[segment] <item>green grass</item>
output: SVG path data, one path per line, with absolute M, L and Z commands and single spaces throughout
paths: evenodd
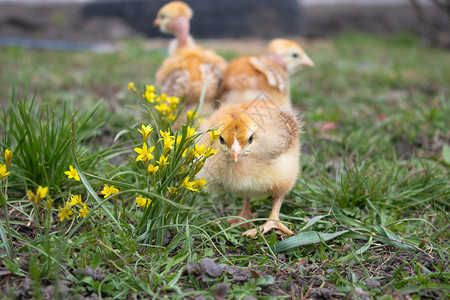
M 403 294 L 415 298 L 445 299 L 450 292 L 449 249 L 450 158 L 443 154 L 444 146 L 450 144 L 450 88 L 450 55 L 448 51 L 430 47 L 415 37 L 406 35 L 383 37 L 352 33 L 321 41 L 310 41 L 304 47 L 317 66 L 305 69 L 291 79 L 292 100 L 302 113 L 305 123 L 302 139 L 301 175 L 282 207 L 282 220 L 290 222 L 295 235 L 282 241 L 274 232 L 255 239 L 243 238 L 241 228 L 226 226 L 226 217 L 237 213 L 243 201 L 230 194 L 212 195 L 185 190 L 179 195 L 169 195 L 165 188 L 178 185 L 187 174 L 195 174 L 195 164 L 177 174 L 184 163 L 179 151 L 193 145 L 187 142 L 169 153 L 175 158 L 156 182 L 148 182 L 132 148 L 143 146 L 136 128 L 146 124 L 157 126 L 139 98 L 127 90 L 127 82 L 134 81 L 137 87 L 153 83 L 154 74 L 165 55 L 164 50 L 145 50 L 142 41 L 124 41 L 120 52 L 112 54 L 73 53 L 6 48 L 0 49 L 0 101 L 3 105 L 0 150 L 16 149 L 10 174 L 0 187 L 1 202 L 0 251 L 4 266 L 0 268 L 0 288 L 5 299 L 17 296 L 42 298 L 52 286 L 55 297 L 100 295 L 104 299 L 164 298 L 169 299 L 194 298 L 201 295 L 208 299 L 225 299 L 321 298 L 373 298 L 391 299 Z M 71 215 L 71 221 L 59 221 L 56 208 L 80 193 L 92 212 L 85 220 Z M 37 185 L 50 186 L 49 195 L 55 201 L 51 210 L 42 207 L 38 216 L 26 196 L 26 188 L 34 190 Z M 252 199 L 252 210 L 258 212 L 260 219 L 268 217 L 272 204 L 271 198 Z M 136 192 L 153 199 L 155 206 L 145 211 L 135 207 Z M 67 179 L 63 173 L 70 163 L 84 172 L 80 182 Z M 100 194 L 104 183 L 116 185 L 121 192 L 106 199 Z M 54 153 L 44 146 L 48 143 L 61 146 Z M 223 49 L 222 54 L 231 59 L 232 49 Z M 155 151 L 155 157 L 165 151 L 159 145 Z M 28 290 L 24 278 L 31 278 Z M 34 97 L 34 108 L 28 106 Z

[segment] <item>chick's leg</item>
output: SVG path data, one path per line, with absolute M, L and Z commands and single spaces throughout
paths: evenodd
M 268 232 L 272 229 L 278 229 L 285 233 L 289 235 L 293 235 L 293 232 L 280 222 L 279 221 L 279 213 L 284 197 L 275 197 L 274 202 L 272 210 L 268 218 L 273 220 L 270 220 L 266 221 L 263 225 L 258 228 L 262 235 Z M 254 237 L 257 233 L 257 229 L 250 229 L 243 233 L 244 236 Z
M 239 216 L 248 220 L 249 219 L 253 219 L 254 217 L 250 210 L 250 198 L 246 198 L 244 202 L 244 205 L 239 215 Z M 244 222 L 245 221 L 240 218 L 229 218 L 228 220 L 227 218 L 227 223 L 231 226 Z M 251 228 L 251 224 L 249 223 L 245 223 L 241 225 L 241 226 L 245 228 Z

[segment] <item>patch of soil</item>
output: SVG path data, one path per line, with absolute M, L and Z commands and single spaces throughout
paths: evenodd
M 424 136 L 420 136 L 416 137 L 413 141 L 409 140 L 406 136 L 402 136 L 399 140 L 393 141 L 395 150 L 399 158 L 409 159 L 415 154 L 420 157 L 425 157 L 440 158 L 443 147 L 446 144 L 450 144 L 450 137 L 446 136 L 442 133 L 437 132 L 435 136 L 431 138 Z

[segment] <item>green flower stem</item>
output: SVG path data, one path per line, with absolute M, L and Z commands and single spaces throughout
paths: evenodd
M 0 233 L 1 239 L 5 241 L 5 246 L 7 254 L 9 259 L 12 260 L 14 255 L 14 249 L 12 243 L 12 236 L 8 213 L 7 205 L 7 201 L 8 197 L 6 193 L 4 194 L 2 191 L 2 184 L 0 186 L 0 201 L 2 206 L 4 210 L 5 219 L 6 223 L 6 229 L 8 233 L 8 237 L 6 237 L 5 233 L 5 229 L 3 225 L 3 222 L 0 221 Z M 6 183 L 5 190 L 6 192 L 7 185 Z

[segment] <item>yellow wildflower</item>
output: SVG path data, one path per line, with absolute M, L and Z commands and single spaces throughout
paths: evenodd
M 183 135 L 178 135 L 176 139 L 176 144 L 179 146 L 181 144 L 182 136 Z
M 151 164 L 149 164 L 148 168 L 148 172 L 153 175 L 154 174 L 158 171 L 159 167 L 157 166 L 155 166 Z
M 60 218 L 61 223 L 64 219 L 65 218 L 67 218 L 67 220 L 70 220 L 69 216 L 73 214 L 73 213 L 70 209 L 70 203 L 69 205 L 68 201 L 63 209 L 60 205 L 59 208 L 59 213 L 58 215 Z
M 167 115 L 167 120 L 169 121 L 173 121 L 172 122 L 176 119 L 177 115 L 171 114 L 168 116 Z
M 180 186 L 181 188 L 185 188 L 192 191 L 197 192 L 199 192 L 199 190 L 195 188 L 196 184 L 195 182 L 191 181 L 189 181 L 189 176 L 188 176 L 184 178 Z
M 37 191 L 36 193 L 36 197 L 39 197 L 37 198 L 42 199 L 46 197 L 48 191 L 48 187 L 44 187 L 44 188 L 41 186 L 39 186 Z
M 174 147 L 173 145 L 175 141 L 173 136 L 169 136 L 171 137 L 165 137 L 164 140 L 163 144 L 164 144 L 163 150 L 165 151 L 168 150 L 175 148 Z
M 139 154 L 135 161 L 137 161 L 144 160 L 142 161 L 147 162 L 154 157 L 153 156 L 152 153 L 155 147 L 154 146 L 148 149 L 146 143 L 144 143 L 142 148 L 137 148 L 133 149 Z
M 157 105 L 154 106 L 157 111 L 161 114 L 164 115 L 170 113 L 171 111 L 170 107 L 164 103 Z
M 30 201 L 36 205 L 39 205 L 42 200 L 42 199 L 46 197 L 48 191 L 48 187 L 45 187 L 39 186 L 35 195 L 31 190 L 27 190 L 27 194 Z
M 142 130 L 138 129 L 138 130 L 143 136 L 144 141 L 147 141 L 148 138 L 153 131 L 153 129 L 150 125 L 146 126 L 145 127 L 142 123 Z
M 11 150 L 7 149 L 6 149 L 4 154 L 5 162 L 7 168 L 11 165 L 13 154 Z
M 73 207 L 77 205 L 81 205 L 83 204 L 81 200 L 81 196 L 79 195 L 75 195 L 71 197 L 71 199 L 70 206 Z
M 110 188 L 106 183 L 103 190 L 101 193 L 104 194 L 104 198 L 106 198 L 111 195 L 114 194 L 118 193 L 120 191 L 116 188 L 114 188 L 113 184 Z
M 208 147 L 208 149 L 207 147 L 203 154 L 204 157 L 207 158 L 214 155 L 218 153 L 218 150 L 213 150 L 212 147 Z
M 194 119 L 198 114 L 195 112 L 193 111 L 195 110 L 189 110 L 187 113 L 187 119 L 190 120 Z
M 206 119 L 204 118 L 198 118 L 197 121 L 197 126 L 198 126 Z
M 195 128 L 191 128 L 189 125 L 187 128 L 187 136 L 188 138 L 196 134 L 197 133 Z
M 156 96 L 155 91 L 155 87 L 152 85 L 146 85 L 146 90 L 144 94 L 142 95 L 145 100 L 151 103 L 153 103 L 155 100 Z
M 10 172 L 6 172 L 6 165 L 2 164 L 0 164 L 0 180 L 3 180 L 6 176 L 10 174 Z
M 52 205 L 54 201 L 54 199 L 52 199 L 48 198 L 45 203 L 45 205 L 47 209 L 51 209 Z
M 163 93 L 160 95 L 160 102 L 158 103 L 165 102 L 166 102 L 168 98 L 167 94 Z
M 36 198 L 36 196 L 31 190 L 27 190 L 27 195 L 30 202 L 35 203 L 33 204 L 40 204 L 38 203 L 37 203 Z
M 194 187 L 201 188 L 199 189 L 204 188 L 206 189 L 205 184 L 206 186 L 207 181 L 203 178 L 201 178 L 194 181 Z
M 156 162 L 161 166 L 159 167 L 163 167 L 163 166 L 168 164 L 168 157 L 167 157 L 163 155 L 161 155 L 159 160 Z
M 167 101 L 172 109 L 174 109 L 178 106 L 179 102 L 179 98 L 177 97 L 169 97 L 168 96 Z
M 216 154 L 217 154 L 218 150 L 213 150 L 212 147 L 207 147 L 206 149 L 204 144 L 200 145 L 197 144 L 196 143 L 194 152 L 196 157 L 202 156 L 203 154 L 203 157 L 207 158 Z
M 186 148 L 182 154 L 182 157 L 184 157 L 189 154 L 189 157 L 192 153 L 192 149 L 193 150 L 190 146 L 189 148 Z
M 85 218 L 86 216 L 89 212 L 89 210 L 88 210 L 86 205 L 84 202 L 83 207 L 84 208 L 79 209 L 80 217 Z
M 178 189 L 175 187 L 171 188 L 167 187 L 168 190 L 170 195 L 172 196 L 178 194 Z
M 160 130 L 161 137 L 158 141 L 164 140 L 163 141 L 164 147 L 164 151 L 175 148 L 173 146 L 173 145 L 175 141 L 175 137 L 170 135 L 170 131 L 169 130 L 165 132 L 164 132 Z
M 129 82 L 128 85 L 128 89 L 134 93 L 136 94 L 137 93 L 134 82 Z
M 74 178 L 75 180 L 80 181 L 80 178 L 78 173 L 76 169 L 71 165 L 69 167 L 70 170 L 69 171 L 65 171 L 64 174 L 68 175 L 69 180 L 70 178 Z
M 220 135 L 219 130 L 213 130 L 209 132 L 210 136 L 211 144 L 218 138 L 219 138 Z
M 137 208 L 138 207 L 148 207 L 149 205 L 152 201 L 151 199 L 142 197 L 143 196 L 138 196 L 136 199 Z
M 200 145 L 196 144 L 195 147 L 194 153 L 196 157 L 202 156 L 205 151 L 205 145 L 203 144 L 199 146 Z

